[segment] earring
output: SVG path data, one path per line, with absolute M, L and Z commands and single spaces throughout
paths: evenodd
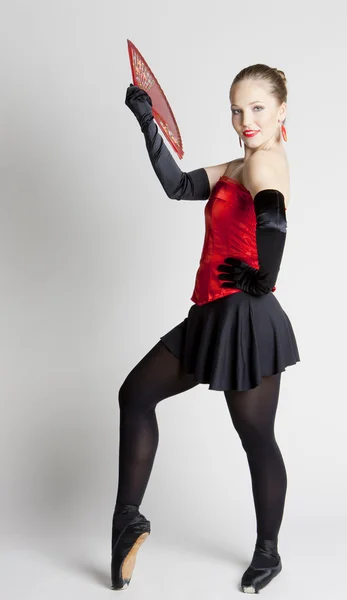
M 286 129 L 283 123 L 282 122 L 281 129 L 283 138 L 286 143 L 287 141 L 287 134 Z
M 241 149 L 242 147 L 242 142 L 240 136 L 239 138 L 239 142 Z

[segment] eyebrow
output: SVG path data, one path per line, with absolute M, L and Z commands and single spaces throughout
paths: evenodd
M 250 105 L 258 102 L 263 102 L 259 100 L 257 100 L 255 101 L 250 103 Z M 237 106 L 239 105 L 233 104 L 230 105 L 233 106 Z

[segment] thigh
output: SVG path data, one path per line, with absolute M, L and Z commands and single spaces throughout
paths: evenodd
M 242 437 L 248 433 L 254 438 L 272 435 L 274 430 L 274 424 L 278 404 L 281 376 L 281 372 L 271 376 L 263 377 L 260 385 L 252 389 L 244 391 L 225 391 L 224 393 L 227 403 L 228 409 L 234 425 L 240 436 Z
M 160 339 L 159 341 L 139 362 L 130 372 L 124 381 L 119 392 L 119 404 L 133 402 L 139 403 L 144 402 L 153 406 L 162 400 L 193 388 L 198 384 L 193 375 L 185 372 L 182 368 L 181 363 L 177 357 L 173 354 L 170 351 Z

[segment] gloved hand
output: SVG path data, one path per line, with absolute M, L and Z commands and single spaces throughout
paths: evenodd
M 220 280 L 226 280 L 220 287 L 237 288 L 253 295 L 259 296 L 269 293 L 275 285 L 280 267 L 286 239 L 287 226 L 284 197 L 280 191 L 272 189 L 265 189 L 257 193 L 254 198 L 254 206 L 256 217 L 256 241 L 258 256 L 259 269 L 255 269 L 238 259 L 234 258 L 228 258 L 216 269 L 224 274 L 218 276 Z
M 126 92 L 126 96 L 125 103 L 128 107 L 133 113 L 137 119 L 142 129 L 144 121 L 153 119 L 152 108 L 152 101 L 148 93 L 137 86 L 130 84 Z
M 259 269 L 254 268 L 238 258 L 229 257 L 225 259 L 223 264 L 218 266 L 217 270 L 221 271 L 225 274 L 218 277 L 219 279 L 229 281 L 231 283 L 223 283 L 220 287 L 227 288 L 236 288 L 251 294 L 254 295 L 262 295 L 270 292 L 269 290 L 264 277 L 262 279 Z
M 210 186 L 208 176 L 206 170 L 202 168 L 187 172 L 182 172 L 165 144 L 156 124 L 152 112 L 152 102 L 150 96 L 143 90 L 136 86 L 130 84 L 127 90 L 125 102 L 136 117 L 140 125 L 144 135 L 147 149 L 152 166 L 167 195 L 171 199 L 182 200 L 201 200 L 208 199 L 210 195 Z

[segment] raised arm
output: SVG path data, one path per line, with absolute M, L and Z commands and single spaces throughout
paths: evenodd
M 156 174 L 164 189 L 166 194 L 170 199 L 181 200 L 205 200 L 209 198 L 212 189 L 218 179 L 225 171 L 229 163 L 227 163 L 213 167 L 199 168 L 189 172 L 182 172 L 169 150 L 165 144 L 163 139 L 154 120 L 152 112 L 152 102 L 150 96 L 143 90 L 136 86 L 130 84 L 127 90 L 125 102 L 137 119 L 140 125 L 145 138 L 146 145 L 150 160 Z

